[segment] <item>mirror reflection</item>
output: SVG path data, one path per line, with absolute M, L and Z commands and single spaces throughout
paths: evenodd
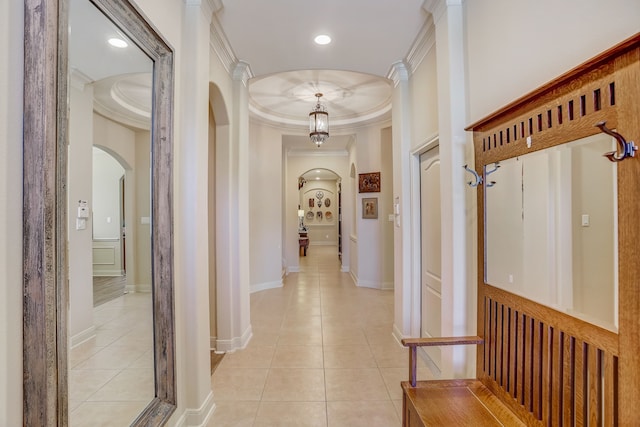
M 488 179 L 496 184 L 485 186 L 485 282 L 568 313 L 612 330 L 617 330 L 617 172 L 616 165 L 603 157 L 603 153 L 615 149 L 615 142 L 608 135 L 598 134 L 587 138 L 500 162 L 499 167 Z M 485 173 L 494 170 L 495 164 L 485 166 Z
M 151 250 L 150 177 L 150 158 L 151 80 L 154 63 L 88 0 L 70 0 L 69 5 L 69 141 L 68 154 L 69 328 L 69 425 L 100 425 L 107 420 L 115 425 L 129 425 L 155 396 L 154 375 Z

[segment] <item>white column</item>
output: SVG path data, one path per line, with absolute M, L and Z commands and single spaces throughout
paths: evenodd
M 231 351 L 245 347 L 251 337 L 249 281 L 249 198 L 248 90 L 247 81 L 251 74 L 247 63 L 237 62 L 232 72 L 233 88 L 230 134 L 227 141 L 216 141 L 216 206 L 217 306 L 217 322 L 218 332 L 216 347 L 218 351 Z
M 212 9 L 208 1 L 188 0 L 185 4 L 182 45 L 178 62 L 180 80 L 175 81 L 181 101 L 175 108 L 179 113 L 176 143 L 174 149 L 174 170 L 175 280 L 177 375 L 179 395 L 183 400 L 178 402 L 179 407 L 185 408 L 186 425 L 202 425 L 214 408 L 210 377 L 209 317 L 208 220 L 208 125 L 209 31 L 212 14 Z
M 410 103 L 409 78 L 407 66 L 401 62 L 393 64 L 391 79 L 395 82 L 392 97 L 393 185 L 393 200 L 395 213 L 394 234 L 394 329 L 393 334 L 399 339 L 409 336 L 419 336 L 419 332 L 412 323 L 412 303 L 411 258 L 411 216 L 410 191 L 411 187 L 410 162 L 411 137 L 410 132 Z
M 433 15 L 436 31 L 439 131 L 441 165 L 442 241 L 442 280 L 443 284 L 442 303 L 442 335 L 458 336 L 476 333 L 476 289 L 475 276 L 468 261 L 470 248 L 476 241 L 470 237 L 474 227 L 466 222 L 468 198 L 473 199 L 472 190 L 466 186 L 463 165 L 467 163 L 474 165 L 473 159 L 464 159 L 469 137 L 464 129 L 466 125 L 466 93 L 464 40 L 465 34 L 463 0 L 431 0 L 426 2 L 425 7 Z M 471 363 L 475 349 L 443 349 L 443 375 L 466 376 L 473 369 Z

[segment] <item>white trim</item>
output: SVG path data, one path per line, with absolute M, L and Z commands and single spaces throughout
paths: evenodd
M 434 47 L 436 42 L 435 35 L 435 26 L 432 15 L 426 21 L 412 45 L 406 57 L 405 63 L 408 67 L 409 73 L 413 74 L 425 57 Z
M 234 337 L 230 339 L 226 340 L 216 339 L 216 351 L 224 353 L 228 352 L 232 352 L 236 350 L 245 348 L 249 342 L 252 337 L 252 328 L 250 325 L 240 337 Z
M 321 151 L 301 149 L 291 149 L 287 151 L 287 157 L 345 157 L 349 155 L 348 150 L 343 150 Z
M 152 286 L 149 284 L 135 284 L 133 285 L 126 285 L 125 288 L 125 292 L 128 293 L 151 293 L 152 291 Z
M 395 338 L 398 343 L 401 343 L 401 340 L 405 338 L 405 337 L 398 328 L 396 324 L 394 322 L 392 332 L 392 336 Z
M 410 328 L 411 332 L 417 336 L 421 334 L 421 320 L 422 315 L 421 308 L 421 243 L 420 201 L 421 199 L 420 188 L 421 179 L 420 162 L 420 156 L 425 153 L 439 146 L 439 133 L 425 140 L 425 141 L 411 151 L 411 156 L 410 163 L 411 169 L 410 174 L 411 178 L 410 225 L 410 232 L 413 237 L 411 243 L 411 271 L 409 283 L 411 287 Z
M 71 337 L 70 344 L 72 349 L 81 344 L 91 339 L 96 337 L 96 329 L 93 325 L 88 328 Z
M 238 60 L 224 31 L 216 15 L 214 14 L 211 19 L 210 32 L 210 47 L 217 55 L 226 71 L 231 75 L 234 64 L 236 64 Z
M 211 336 L 210 339 L 210 351 L 216 351 L 216 347 L 217 337 L 213 336 Z
M 349 273 L 351 277 L 351 278 L 356 286 L 358 286 L 358 278 L 356 274 L 351 270 L 350 269 Z
M 278 280 L 280 281 L 265 282 L 265 283 L 250 285 L 250 293 L 253 293 L 265 290 L 274 289 L 283 287 L 283 283 L 282 280 Z
M 299 265 L 297 266 L 291 266 L 287 267 L 288 274 L 289 273 L 293 273 L 300 272 L 300 267 Z
M 346 265 L 342 265 L 341 268 L 341 272 L 345 272 L 346 273 L 350 272 L 350 266 Z
M 405 82 L 409 80 L 409 68 L 404 61 L 397 61 L 392 64 L 387 76 L 391 80 L 392 80 L 394 84 L 394 88 L 397 87 L 400 82 L 405 81 Z
M 394 282 L 392 281 L 390 282 L 382 282 L 381 287 L 382 290 L 393 290 L 394 288 Z
M 195 409 L 191 409 L 187 408 L 176 422 L 176 427 L 204 427 L 208 425 L 208 423 L 216 408 L 213 398 L 213 393 L 211 390 L 199 408 Z

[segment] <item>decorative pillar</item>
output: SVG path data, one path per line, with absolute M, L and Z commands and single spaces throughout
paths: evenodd
M 469 256 L 469 245 L 475 244 L 470 235 L 472 231 L 466 220 L 469 190 L 466 186 L 463 165 L 467 163 L 473 164 L 473 159 L 466 159 L 465 155 L 470 139 L 464 129 L 467 123 L 464 38 L 465 34 L 463 0 L 427 0 L 424 6 L 433 16 L 436 29 L 439 133 L 441 166 L 442 222 L 442 334 L 452 336 L 472 335 L 476 333 L 476 290 L 475 275 L 470 271 Z M 473 356 L 476 350 L 461 348 L 442 349 L 443 376 L 466 377 L 473 368 Z

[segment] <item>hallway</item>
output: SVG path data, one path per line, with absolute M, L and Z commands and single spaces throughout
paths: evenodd
M 311 246 L 306 257 L 300 257 L 301 272 L 287 275 L 283 288 L 254 293 L 251 297 L 251 318 L 254 336 L 246 349 L 227 354 L 212 377 L 214 398 L 217 407 L 208 426 L 268 426 L 391 427 L 400 426 L 402 407 L 400 381 L 407 379 L 408 351 L 399 345 L 392 335 L 393 313 L 393 292 L 356 287 L 348 273 L 341 273 L 335 246 Z M 424 366 L 420 366 L 422 374 L 426 375 Z

